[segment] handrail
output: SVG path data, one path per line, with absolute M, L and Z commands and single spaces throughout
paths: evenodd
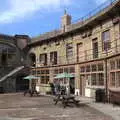
M 21 67 L 18 67 L 14 69 L 7 74 L 3 77 L 0 79 L 0 82 L 4 81 L 6 79 L 11 76 L 15 73 L 19 71 L 25 67 L 23 66 L 19 66 Z

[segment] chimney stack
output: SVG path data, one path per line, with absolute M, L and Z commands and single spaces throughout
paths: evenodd
M 63 32 L 66 32 L 66 27 L 71 24 L 71 16 L 67 14 L 66 9 L 64 12 L 64 16 L 62 16 L 62 19 L 61 28 Z

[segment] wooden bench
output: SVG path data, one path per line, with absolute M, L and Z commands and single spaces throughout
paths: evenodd
M 60 95 L 58 95 L 53 99 L 55 103 L 55 105 L 60 101 L 62 104 L 64 108 L 69 104 L 72 103 L 76 105 L 77 107 L 79 103 L 79 100 L 76 100 L 74 96 L 62 95 L 58 94 Z

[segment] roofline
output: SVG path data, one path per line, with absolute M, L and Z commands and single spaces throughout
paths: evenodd
M 5 34 L 1 34 L 0 32 L 0 37 L 5 37 L 14 38 L 14 36 Z
M 66 32 L 62 32 L 61 30 L 54 31 L 44 34 L 37 39 L 36 37 L 37 40 L 35 41 L 30 41 L 32 42 L 27 45 L 29 46 L 36 45 L 36 44 L 45 42 L 51 39 L 57 38 L 59 37 L 68 36 L 66 35 L 71 34 L 76 31 L 77 33 L 77 30 L 83 29 L 87 26 L 88 26 L 95 21 L 96 21 L 103 17 L 104 15 L 104 17 L 108 15 L 109 11 L 110 13 L 112 9 L 113 9 L 118 5 L 120 5 L 120 0 L 116 0 L 114 1 L 109 5 L 105 8 L 103 9 L 101 9 L 103 10 L 99 12 L 95 15 L 91 16 L 91 17 L 80 22 L 74 23 L 76 24 L 72 24 L 66 27 L 68 28 L 66 28 L 67 30 Z M 53 32 L 54 33 L 53 37 L 51 34 L 51 37 L 48 37 L 44 38 L 45 35 L 48 35 Z M 56 35 L 55 33 L 56 31 Z M 42 38 L 43 36 L 43 40 Z M 41 41 L 40 39 L 41 37 Z

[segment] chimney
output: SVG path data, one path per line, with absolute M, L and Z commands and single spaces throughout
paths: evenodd
M 64 16 L 62 16 L 62 19 L 61 28 L 64 33 L 66 31 L 66 27 L 71 24 L 71 16 L 67 14 L 66 9 L 64 12 Z

